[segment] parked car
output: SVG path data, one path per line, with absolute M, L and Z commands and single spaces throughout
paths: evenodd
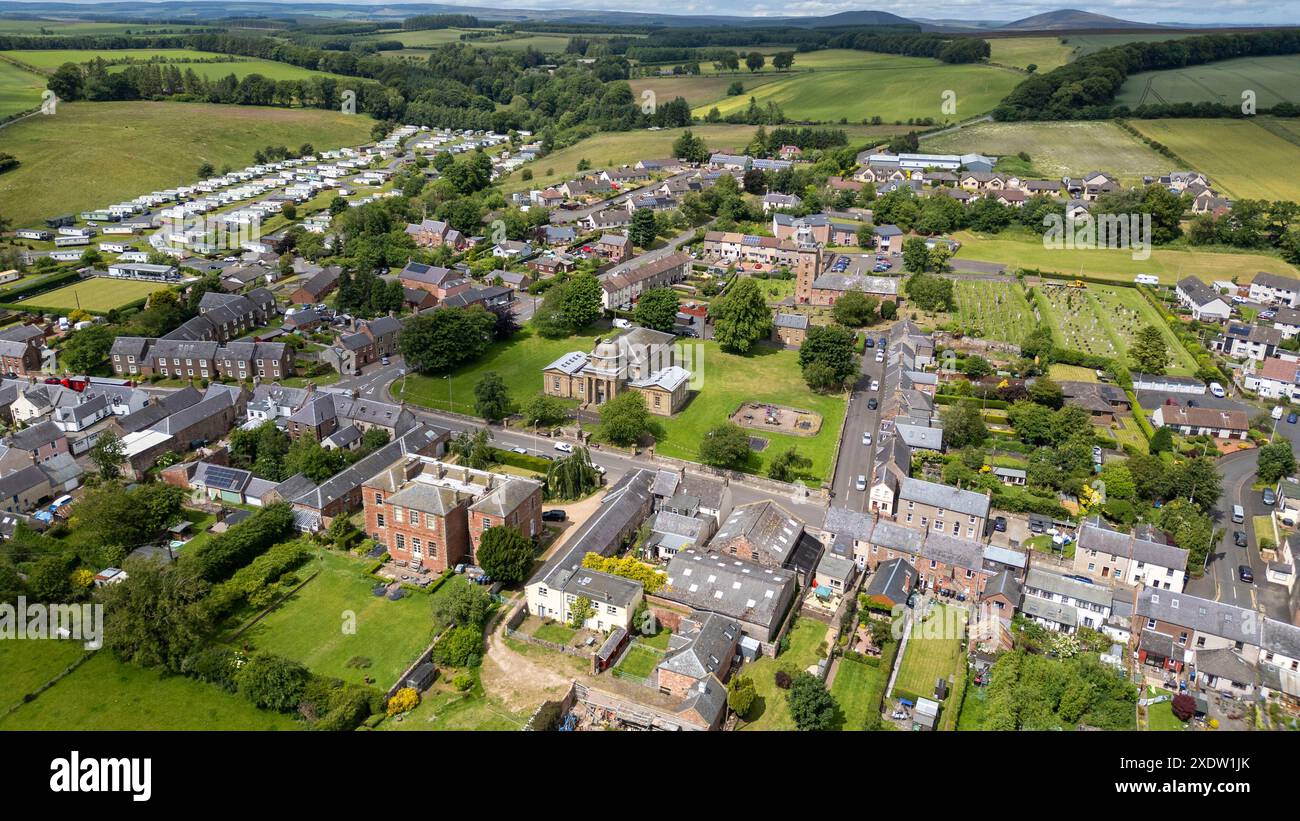
M 872 436 L 870 432 L 864 432 L 862 438 L 862 444 L 868 446 L 872 444 Z
M 528 451 L 522 447 L 514 447 L 510 448 L 511 452 L 523 455 L 527 455 Z
M 592 468 L 599 474 L 602 475 L 606 474 L 606 468 L 600 465 L 592 464 Z
M 1238 530 L 1233 532 L 1233 541 L 1236 546 L 1244 548 L 1248 546 L 1247 534 L 1243 531 Z
M 1007 528 L 1007 522 L 1006 518 L 1002 516 L 997 516 L 994 521 L 994 530 L 998 532 L 1006 532 Z
M 574 448 L 572 444 L 565 442 L 557 442 L 553 445 L 555 450 L 566 453 L 572 453 Z
M 1291 424 L 1295 424 L 1297 420 L 1297 415 L 1295 412 L 1291 412 L 1287 417 L 1287 422 Z
M 381 359 L 381 365 L 386 366 L 390 364 L 390 358 L 384 355 Z
M 880 385 L 879 380 L 873 379 L 870 384 L 870 391 L 877 391 L 880 389 Z
M 557 509 L 543 511 L 542 516 L 543 521 L 562 522 L 567 520 L 567 514 L 565 511 Z
M 1238 572 L 1239 580 L 1244 583 L 1253 583 L 1254 579 L 1252 569 L 1247 565 L 1239 565 Z
M 865 341 L 865 348 L 875 348 L 875 342 L 873 338 L 867 337 Z
M 883 362 L 884 357 L 883 352 L 877 351 L 875 358 L 875 361 L 878 363 Z
M 1262 492 L 1262 499 L 1265 504 L 1271 507 L 1276 504 L 1277 500 L 1275 491 L 1271 488 L 1264 488 Z
M 632 324 L 629 320 L 621 318 L 616 318 L 611 321 L 614 328 L 627 329 L 632 327 Z
M 867 486 L 866 479 L 865 475 L 858 475 L 856 480 L 855 485 L 856 490 L 861 491 L 865 491 Z

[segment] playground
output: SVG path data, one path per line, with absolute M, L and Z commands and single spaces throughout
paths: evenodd
M 816 436 L 820 430 L 822 423 L 822 416 L 814 412 L 774 404 L 745 402 L 730 417 L 731 421 L 743 427 L 760 430 L 797 436 Z

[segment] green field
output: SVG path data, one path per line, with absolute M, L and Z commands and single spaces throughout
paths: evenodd
M 930 637 L 939 634 L 938 620 L 944 618 L 944 614 L 949 608 L 943 605 L 936 605 L 924 623 L 914 623 L 894 686 L 894 697 L 900 689 L 920 697 L 932 699 L 937 679 L 950 679 L 950 695 L 955 688 L 956 677 L 964 675 L 965 667 L 961 639 L 957 636 Z M 926 634 L 926 630 L 935 630 L 934 634 Z M 951 706 L 945 702 L 944 709 Z M 954 618 L 948 614 L 947 619 Z M 964 619 L 964 614 L 958 617 Z
M 958 279 L 955 286 L 955 291 L 958 308 L 957 317 L 966 333 L 984 338 L 1018 344 L 1034 325 L 1033 314 L 1019 283 Z
M 984 65 L 951 65 L 928 59 L 864 53 L 864 65 L 850 69 L 827 69 L 808 72 L 798 72 L 739 96 L 726 98 L 696 108 L 693 113 L 704 117 L 715 105 L 723 116 L 747 109 L 751 96 L 761 105 L 776 103 L 788 119 L 837 122 L 843 119 L 854 123 L 879 115 L 885 122 L 899 122 L 914 118 L 932 118 L 937 122 L 955 121 L 975 116 L 991 109 L 1024 77 L 1020 72 Z M 942 109 L 947 91 L 955 92 L 955 113 L 945 113 Z
M 82 641 L 49 641 L 5 640 L 0 643 L 0 712 L 21 702 L 22 698 L 54 678 L 86 652 Z
M 41 104 L 43 93 L 46 87 L 46 82 L 43 77 L 9 63 L 0 61 L 0 118 L 31 109 Z
M 629 81 L 636 101 L 642 101 L 644 91 L 649 90 L 653 92 L 658 103 L 667 103 L 680 95 L 693 107 L 703 106 L 725 97 L 728 88 L 733 82 L 740 81 L 746 92 L 739 96 L 747 96 L 751 90 L 774 81 L 775 77 L 764 74 L 755 77 L 726 74 L 703 74 L 692 76 L 639 77 Z
M 1164 144 L 1193 167 L 1209 176 L 1212 186 L 1236 198 L 1250 198 L 1300 200 L 1300 179 L 1294 173 L 1278 172 L 1282 169 L 1295 168 L 1300 161 L 1300 132 L 1294 123 L 1285 120 L 1162 119 L 1130 121 L 1143 134 Z
M 0 731 L 17 730 L 137 731 L 142 730 L 282 730 L 302 727 L 291 715 L 260 710 L 240 696 L 228 693 L 216 686 L 181 676 L 171 676 L 117 661 L 108 650 L 103 650 L 35 699 L 0 720 Z M 51 664 L 28 662 L 26 668 L 63 669 L 66 650 L 53 648 L 54 641 L 17 641 L 3 643 L 25 645 L 19 650 L 26 654 L 57 653 L 57 660 Z
M 397 601 L 371 594 L 377 580 L 364 572 L 367 562 L 342 554 L 324 551 L 298 571 L 302 577 L 319 570 L 319 574 L 250 629 L 239 635 L 234 643 L 299 661 L 315 672 L 360 684 L 367 675 L 382 689 L 390 687 L 431 641 L 435 631 L 429 594 L 409 591 L 406 597 Z M 465 582 L 460 576 L 447 581 L 434 596 L 438 596 Z M 355 632 L 344 632 L 343 614 L 354 614 Z M 369 666 L 347 665 L 354 658 L 369 659 Z
M 255 151 L 267 145 L 297 146 L 309 141 L 319 150 L 362 144 L 368 140 L 372 119 L 319 110 L 161 102 L 101 102 L 60 104 L 54 116 L 29 118 L 0 130 L 0 150 L 15 155 L 23 164 L 0 177 L 0 211 L 18 227 L 39 225 L 44 218 L 112 204 L 157 189 L 195 181 L 200 163 L 240 168 L 251 163 Z M 49 183 L 53 180 L 66 179 L 69 158 L 96 173 L 79 175 L 75 185 Z
M 30 19 L 2 19 L 0 23 L 0 35 L 33 36 L 102 35 L 117 34 L 130 34 L 141 35 L 185 32 L 196 27 L 184 25 L 170 24 L 153 25 L 145 23 L 125 23 Z
M 791 446 L 813 461 L 804 478 L 815 483 L 828 479 L 846 406 L 843 395 L 824 395 L 812 393 L 803 380 L 798 363 L 798 351 L 781 349 L 767 343 L 758 344 L 748 357 L 723 352 L 712 340 L 696 344 L 696 362 L 687 364 L 689 368 L 698 372 L 703 380 L 700 390 L 675 417 L 658 420 L 663 429 L 655 448 L 658 453 L 675 458 L 699 461 L 698 447 L 710 429 L 724 422 L 743 402 L 752 401 L 776 404 L 821 413 L 823 421 L 819 433 L 811 437 L 785 435 L 756 430 L 750 432 L 767 440 L 769 445 L 762 452 L 752 454 L 749 470 L 765 474 L 767 462 Z
M 1175 69 L 1137 73 L 1129 76 L 1116 97 L 1116 103 L 1135 108 L 1142 105 L 1208 102 L 1240 107 L 1245 89 L 1253 91 L 1258 108 L 1268 108 L 1283 102 L 1300 103 L 1300 86 L 1294 81 L 1300 74 L 1300 54 L 1230 59 Z
M 496 48 L 521 51 L 530 48 L 547 53 L 562 52 L 567 46 L 571 35 L 552 33 L 531 33 L 523 32 L 515 35 L 500 35 L 487 38 L 463 41 L 468 45 L 488 49 Z M 362 42 L 395 41 L 401 42 L 408 49 L 430 49 L 451 43 L 461 42 L 461 35 L 474 31 L 488 31 L 482 30 L 449 28 L 445 29 L 384 32 L 357 38 Z
M 1092 171 L 1102 170 L 1135 184 L 1145 175 L 1159 175 L 1169 171 L 1170 162 L 1127 132 L 1112 123 L 1082 121 L 1046 123 L 1021 122 L 1009 123 L 983 122 L 922 141 L 922 150 L 943 153 L 962 153 L 973 152 L 996 156 L 1012 156 L 1023 152 L 1028 154 L 1034 171 L 1044 178 L 1058 179 L 1064 176 L 1081 176 Z
M 871 711 L 879 702 L 882 691 L 886 685 L 890 671 L 887 667 L 874 667 L 860 661 L 848 658 L 841 658 L 830 691 L 840 710 L 842 721 L 840 729 L 848 731 L 861 730 Z
M 1161 42 L 1169 40 L 1183 39 L 1195 35 L 1188 33 L 1171 32 L 1167 33 L 1153 32 L 1141 33 L 1091 34 L 1070 34 L 1059 39 L 1072 50 L 1072 59 L 1108 48 L 1134 42 Z
M 1181 248 L 1153 248 L 1149 259 L 1133 260 L 1132 251 L 1123 249 L 1067 249 L 1045 248 L 1041 238 L 1010 232 L 994 235 L 983 235 L 961 230 L 952 236 L 963 244 L 958 254 L 963 258 L 1005 264 L 1012 268 L 1028 268 L 1074 275 L 1078 274 L 1130 283 L 1137 274 L 1146 273 L 1159 276 L 1162 283 L 1172 285 L 1184 276 L 1194 275 L 1208 282 L 1240 276 L 1246 282 L 1261 270 L 1300 278 L 1300 271 L 1277 257 L 1264 254 L 1189 250 Z
M 124 49 L 120 50 L 33 50 L 0 52 L 0 56 L 14 59 L 48 73 L 67 62 L 84 63 L 99 58 L 110 61 L 129 59 L 138 64 L 151 62 L 174 63 L 182 73 L 191 69 L 199 76 L 210 80 L 233 74 L 240 79 L 251 74 L 258 74 L 274 80 L 299 80 L 318 76 L 345 79 L 341 76 L 299 67 L 287 63 L 184 49 Z M 109 67 L 110 72 L 126 69 L 126 64 L 114 64 Z
M 757 695 L 739 730 L 794 730 L 795 726 L 789 712 L 786 692 L 775 685 L 775 672 L 784 670 L 792 676 L 817 663 L 821 655 L 818 650 L 825 642 L 827 625 L 810 618 L 803 618 L 795 622 L 788 635 L 790 647 L 777 658 L 765 656 L 742 667 L 739 673 L 753 679 Z
M 1070 61 L 1073 49 L 1061 42 L 1061 38 L 1053 36 L 1036 36 L 1032 37 L 998 38 L 987 38 L 991 48 L 990 62 L 1022 68 L 1035 64 L 1037 73 L 1045 73 Z
M 168 287 L 156 282 L 125 280 L 96 277 L 79 283 L 50 291 L 34 296 L 24 303 L 34 308 L 71 310 L 78 308 L 98 312 L 105 312 L 142 298 L 148 297 L 152 292 Z

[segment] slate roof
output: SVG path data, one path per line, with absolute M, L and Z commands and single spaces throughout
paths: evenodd
M 1213 601 L 1188 594 L 1150 588 L 1144 588 L 1139 592 L 1135 611 L 1138 616 L 1166 622 L 1232 641 L 1241 641 L 1245 643 L 1259 645 L 1262 631 L 1262 620 L 1258 612 L 1222 602 Z
M 987 519 L 990 506 L 989 496 L 949 486 L 908 477 L 900 481 L 899 500 L 904 501 L 914 501 L 938 508 Z
M 1093 550 L 1113 556 L 1127 557 L 1131 556 L 1133 560 L 1177 571 L 1186 570 L 1188 551 L 1177 547 L 1110 530 L 1094 522 L 1085 522 L 1080 531 L 1076 550 Z
M 779 566 L 784 566 L 792 556 L 804 526 L 800 521 L 775 502 L 764 500 L 735 508 L 722 525 L 710 544 L 710 549 L 725 554 L 731 542 L 743 538 L 747 540 L 753 550 L 766 555 L 767 559 Z
M 669 649 L 657 667 L 699 680 L 718 673 L 734 654 L 742 635 L 739 624 L 725 616 L 714 613 L 707 613 L 697 618 L 683 619 L 674 635 L 670 639 Z
M 868 582 L 864 592 L 869 597 L 880 596 L 896 603 L 904 602 L 915 584 L 919 574 L 911 563 L 900 557 L 880 563 Z
M 520 478 L 512 478 L 494 488 L 471 505 L 469 510 L 505 518 L 542 488 L 542 483 L 530 479 Z
M 47 420 L 10 434 L 9 444 L 13 447 L 26 451 L 33 451 L 57 441 L 66 435 L 51 421 Z
M 766 568 L 715 553 L 688 549 L 676 554 L 667 566 L 667 582 L 657 595 L 702 611 L 718 613 L 737 620 L 769 627 L 784 615 L 784 597 L 795 586 L 795 574 L 789 570 Z
M 651 502 L 650 485 L 654 474 L 643 468 L 626 473 L 602 498 L 599 507 L 569 538 L 563 550 L 557 552 L 534 575 L 527 584 L 546 582 L 554 587 L 554 580 L 562 573 L 570 573 L 579 567 L 586 553 L 593 552 L 607 557 L 618 547 L 617 540 L 619 535 L 642 519 Z

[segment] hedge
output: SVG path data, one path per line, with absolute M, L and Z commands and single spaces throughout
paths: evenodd
M 965 401 L 970 401 L 979 403 L 982 408 L 1007 410 L 1013 404 L 1005 400 L 993 399 L 981 399 L 977 397 L 954 394 L 940 394 L 936 393 L 934 397 L 935 404 L 946 405 L 956 404 Z
M 520 454 L 512 451 L 493 448 L 492 453 L 492 459 L 497 463 L 544 474 L 548 472 L 552 462 L 539 456 L 527 454 Z

